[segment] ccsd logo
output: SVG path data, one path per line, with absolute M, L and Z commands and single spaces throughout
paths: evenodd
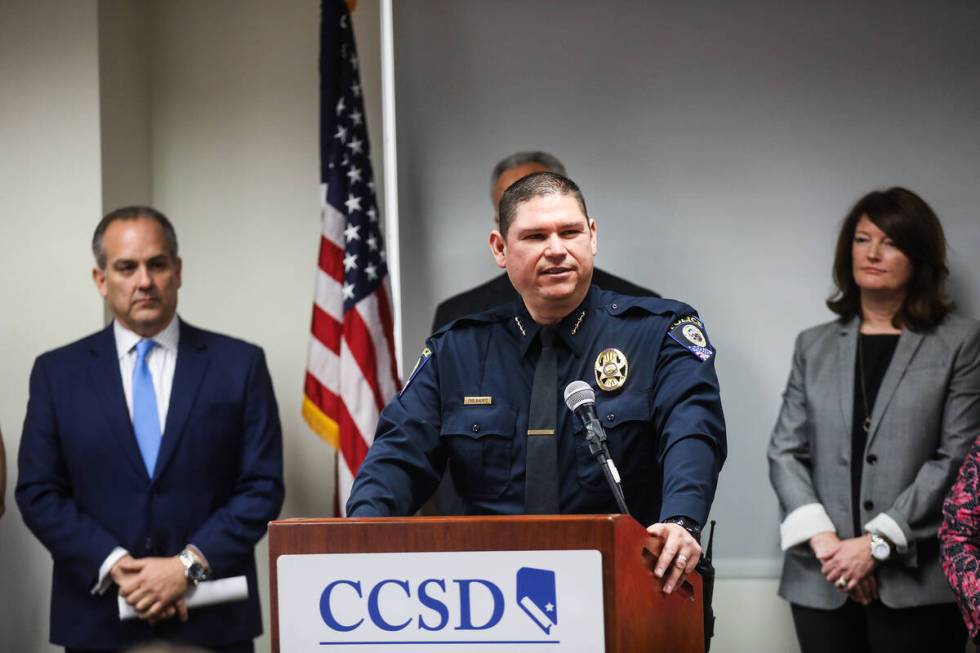
M 518 605 L 545 634 L 549 634 L 552 627 L 557 625 L 558 619 L 556 594 L 555 573 L 549 570 L 524 567 L 519 569 L 516 576 L 517 594 Z
M 320 595 L 319 610 L 323 623 L 335 632 L 348 633 L 366 628 L 390 633 L 406 630 L 417 632 L 464 631 L 493 631 L 504 620 L 508 605 L 516 604 L 547 636 L 558 623 L 555 571 L 526 567 L 520 567 L 516 573 L 514 595 L 505 598 L 505 592 L 494 581 L 484 578 L 428 578 L 418 581 L 388 577 L 364 585 L 360 579 L 338 579 L 329 583 Z M 347 616 L 341 618 L 337 608 Z

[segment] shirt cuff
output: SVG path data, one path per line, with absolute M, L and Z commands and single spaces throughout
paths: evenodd
M 210 565 L 207 559 L 204 555 L 202 551 L 194 544 L 188 543 L 185 548 L 191 550 L 197 557 L 201 563 L 206 569 L 210 569 Z
M 883 536 L 892 542 L 895 546 L 898 553 L 906 553 L 908 550 L 908 541 L 900 525 L 891 517 L 884 513 L 880 513 L 863 526 L 866 532 L 873 533 Z
M 821 503 L 810 503 L 802 506 L 789 513 L 780 525 L 781 549 L 785 551 L 797 545 L 808 542 L 810 538 L 819 533 L 828 531 L 836 534 L 837 530 Z
M 123 557 L 129 554 L 127 550 L 121 547 L 115 547 L 100 566 L 98 580 L 90 593 L 94 595 L 102 595 L 113 583 L 110 573 L 115 564 Z

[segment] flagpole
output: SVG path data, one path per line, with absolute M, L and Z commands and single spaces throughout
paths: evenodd
M 382 103 L 384 182 L 385 191 L 384 198 L 385 234 L 388 270 L 391 287 L 393 309 L 396 364 L 400 370 L 402 362 L 402 308 L 398 196 L 397 157 L 395 106 L 394 52 L 393 35 L 393 17 L 392 0 L 381 0 L 381 15 L 380 19 L 381 35 Z

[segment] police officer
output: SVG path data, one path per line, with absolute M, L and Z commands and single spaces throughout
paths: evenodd
M 447 463 L 469 514 L 574 513 L 618 512 L 616 501 L 582 434 L 583 428 L 562 402 L 561 391 L 570 381 L 584 380 L 597 390 L 596 411 L 604 426 L 631 514 L 665 543 L 655 568 L 668 593 L 694 569 L 702 552 L 697 538 L 709 511 L 726 448 L 725 426 L 714 365 L 714 351 L 694 309 L 678 301 L 620 295 L 590 285 L 597 246 L 595 221 L 588 218 L 583 196 L 574 182 L 554 173 L 539 171 L 510 186 L 501 199 L 499 229 L 490 233 L 490 249 L 521 297 L 512 304 L 451 322 L 430 337 L 405 388 L 382 412 L 374 442 L 357 475 L 346 510 L 351 517 L 413 514 L 435 489 Z

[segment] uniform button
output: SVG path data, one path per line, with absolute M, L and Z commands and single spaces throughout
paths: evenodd
M 612 422 L 615 418 L 615 414 L 613 413 L 609 413 L 606 417 L 607 421 Z
M 870 510 L 874 509 L 874 502 L 870 500 L 866 500 L 863 502 L 863 506 L 865 510 Z
M 877 460 L 877 456 L 874 454 L 869 454 L 866 459 L 866 460 L 869 465 L 873 465 L 876 464 Z
M 617 309 L 618 307 L 619 306 L 615 303 L 614 302 L 611 306 L 612 309 Z
M 480 431 L 480 428 L 478 424 L 473 424 L 472 429 L 473 432 L 476 433 Z

